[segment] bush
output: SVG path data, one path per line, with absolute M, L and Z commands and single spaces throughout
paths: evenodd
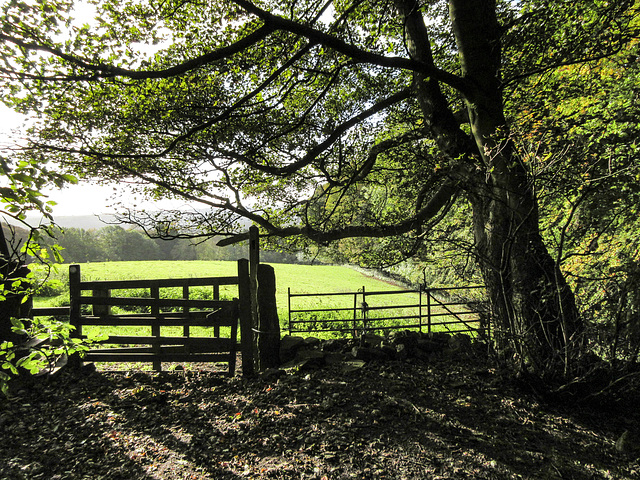
M 6 396 L 8 395 L 9 381 L 24 371 L 32 375 L 42 372 L 51 371 L 61 357 L 65 355 L 80 354 L 88 350 L 90 344 L 103 338 L 98 337 L 85 340 L 69 337 L 74 327 L 68 323 L 51 318 L 47 319 L 20 319 L 12 318 L 12 331 L 25 339 L 19 344 L 4 340 L 0 345 L 0 391 Z M 34 343 L 33 340 L 39 340 L 43 343 Z

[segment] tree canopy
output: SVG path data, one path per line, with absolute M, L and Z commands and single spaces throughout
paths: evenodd
M 563 212 L 579 203 L 579 175 L 599 169 L 602 156 L 592 150 L 600 138 L 603 150 L 627 151 L 630 165 L 635 155 L 630 137 L 611 143 L 618 134 L 614 127 L 581 145 L 594 155 L 582 156 L 571 125 L 597 135 L 598 119 L 586 123 L 580 109 L 608 111 L 596 92 L 582 91 L 580 68 L 591 70 L 635 48 L 638 12 L 635 1 L 439 0 L 171 1 L 91 1 L 93 17 L 84 23 L 74 18 L 74 1 L 5 2 L 0 33 L 4 102 L 33 118 L 23 157 L 30 161 L 55 162 L 71 172 L 113 181 L 135 181 L 150 198 L 181 197 L 199 202 L 203 208 L 192 213 L 144 213 L 134 218 L 143 226 L 156 225 L 159 232 L 174 231 L 178 219 L 183 233 L 206 236 L 235 234 L 248 218 L 267 236 L 306 239 L 322 243 L 356 237 L 385 239 L 379 252 L 392 260 L 413 255 L 444 218 L 466 204 L 471 217 L 467 225 L 490 299 L 497 345 L 525 371 L 538 375 L 569 370 L 571 361 L 583 347 L 583 324 L 562 264 L 566 251 L 555 257 L 548 251 L 555 237 L 567 249 L 567 220 L 560 219 L 550 232 L 540 230 L 543 188 L 556 200 L 561 191 L 568 203 L 557 202 Z M 611 162 L 611 172 L 627 168 Z M 550 147 L 536 151 L 538 141 Z M 551 125 L 569 136 L 554 134 Z

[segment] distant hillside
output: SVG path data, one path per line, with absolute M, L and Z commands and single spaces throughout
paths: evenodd
M 114 222 L 115 218 L 112 214 L 99 215 L 101 216 L 93 215 L 65 216 L 54 216 L 56 224 L 64 228 L 77 228 L 87 230 L 97 230 L 109 225 L 109 222 Z M 40 221 L 39 217 L 27 217 L 28 222 L 36 226 Z

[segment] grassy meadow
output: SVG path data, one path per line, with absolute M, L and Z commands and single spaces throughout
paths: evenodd
M 287 313 L 287 289 L 291 288 L 291 293 L 353 292 L 363 287 L 367 290 L 401 290 L 400 286 L 364 274 L 344 266 L 281 264 L 272 264 L 276 274 L 277 303 L 280 314 Z M 237 263 L 230 261 L 131 261 L 127 262 L 104 262 L 80 264 L 82 281 L 175 278 L 230 276 L 237 275 Z M 68 300 L 68 289 L 55 296 L 35 298 L 36 306 L 44 306 L 59 305 L 61 301 Z M 59 265 L 52 278 L 62 284 L 68 283 L 68 265 Z
M 289 326 L 288 289 L 293 294 L 344 293 L 344 295 L 292 297 L 291 310 L 309 310 L 318 309 L 322 311 L 294 313 L 292 319 L 302 322 L 295 325 L 296 330 L 306 331 L 329 330 L 318 335 L 324 337 L 351 333 L 353 327 L 364 328 L 363 320 L 366 316 L 368 328 L 384 327 L 389 328 L 395 325 L 415 324 L 417 320 L 381 320 L 376 322 L 375 318 L 414 316 L 418 313 L 419 294 L 413 293 L 369 296 L 369 292 L 399 292 L 405 288 L 394 283 L 367 275 L 345 266 L 273 264 L 276 277 L 276 300 L 282 331 L 286 331 Z M 82 281 L 146 279 L 233 276 L 237 275 L 237 263 L 230 261 L 130 261 L 80 264 Z M 59 265 L 53 276 L 58 286 L 52 290 L 58 295 L 36 298 L 33 304 L 37 307 L 69 305 L 68 281 L 68 265 Z M 117 334 L 148 335 L 148 327 L 118 327 Z M 220 293 L 222 298 L 232 298 L 237 296 L 237 286 L 222 286 Z M 179 335 L 178 327 L 163 327 L 162 335 Z M 354 295 L 364 289 L 367 293 L 366 302 L 368 309 L 365 313 L 362 309 L 362 294 Z M 115 296 L 136 296 L 143 293 L 130 291 L 126 292 L 119 291 Z M 194 327 L 193 335 L 206 335 L 200 328 Z M 205 298 L 212 292 L 199 292 L 198 297 Z M 383 310 L 379 307 L 395 305 L 394 310 Z M 107 327 L 105 334 L 116 334 L 112 328 Z M 426 314 L 427 308 L 422 306 L 422 315 Z M 354 325 L 354 304 L 356 308 L 355 316 L 357 320 Z M 327 320 L 336 321 L 330 325 L 326 324 Z M 432 313 L 437 312 L 437 307 L 432 307 Z M 85 333 L 97 327 L 88 327 Z M 440 317 L 441 322 L 447 318 Z

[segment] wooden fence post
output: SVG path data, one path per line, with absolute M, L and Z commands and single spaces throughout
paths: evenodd
M 162 367 L 160 357 L 161 349 L 160 345 L 161 329 L 160 325 L 158 324 L 158 320 L 160 313 L 159 301 L 160 297 L 160 288 L 158 283 L 154 281 L 151 284 L 150 291 L 150 295 L 152 299 L 158 300 L 152 304 L 151 311 L 151 316 L 155 319 L 155 323 L 151 327 L 153 337 L 155 337 L 155 341 L 152 348 L 154 354 L 153 367 L 154 371 L 161 371 Z
M 354 292 L 353 313 L 352 331 L 352 335 L 355 339 L 357 332 L 357 300 L 358 292 L 356 292 L 355 294 Z
M 259 229 L 255 226 L 249 227 L 249 266 L 250 288 L 252 331 L 255 333 L 259 332 L 259 320 L 258 283 L 259 249 Z M 258 335 L 253 335 L 254 368 L 260 371 L 259 358 L 259 354 Z
M 250 376 L 254 374 L 253 335 L 251 297 L 251 291 L 249 275 L 249 263 L 247 259 L 238 259 L 238 279 L 239 301 L 239 315 L 241 339 L 242 365 L 243 375 Z
M 107 305 L 98 305 L 94 304 L 92 307 L 94 317 L 95 316 L 107 316 L 111 314 L 111 306 Z M 101 289 L 92 291 L 92 296 L 97 297 L 103 298 L 107 298 L 111 297 L 111 291 L 107 289 Z
M 276 295 L 276 281 L 274 268 L 270 265 L 264 264 L 259 264 L 257 269 L 258 291 L 258 307 L 259 319 L 257 335 L 257 347 L 258 367 L 261 372 L 268 368 L 275 368 L 279 366 L 280 334 L 280 324 L 277 310 Z
M 287 300 L 288 308 L 288 333 L 290 336 L 292 331 L 291 322 L 291 317 L 292 319 L 291 310 L 291 289 L 292 288 L 288 287 L 288 296 Z
M 431 291 L 430 289 L 426 289 L 427 301 L 427 322 L 428 334 L 430 335 L 432 332 L 432 318 L 431 313 L 432 315 L 431 308 Z
M 81 280 L 81 274 L 80 265 L 69 265 L 69 280 L 70 302 L 70 309 L 69 313 L 70 323 L 74 328 L 70 334 L 72 337 L 79 338 L 82 336 L 82 327 L 80 319 L 81 315 L 79 298 L 81 294 L 80 284 Z M 77 353 L 68 358 L 67 365 L 71 368 L 78 368 L 82 366 L 82 362 L 78 353 Z
M 422 321 L 423 317 L 422 312 L 422 289 L 420 288 L 418 289 L 419 297 L 419 306 L 418 310 L 419 322 L 419 332 L 422 333 Z

